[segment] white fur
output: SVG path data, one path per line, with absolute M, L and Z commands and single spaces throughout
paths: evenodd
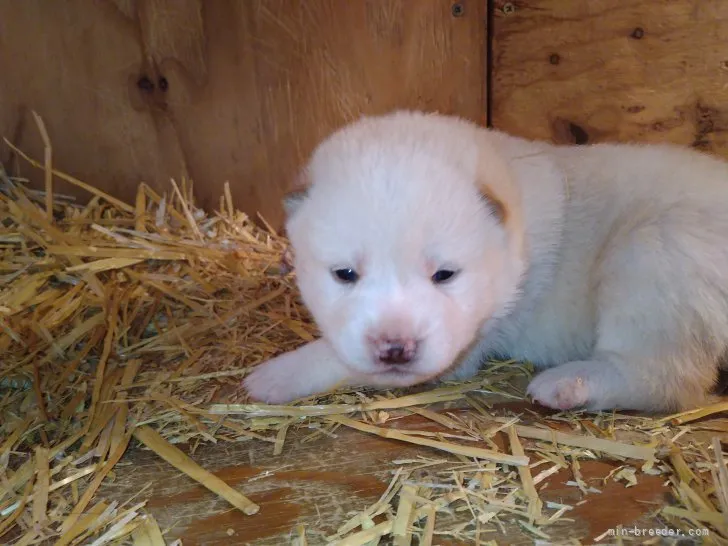
M 295 254 L 295 268 L 302 296 L 322 331 L 323 339 L 260 365 L 245 382 L 251 396 L 274 404 L 321 392 L 343 383 L 406 387 L 441 376 L 463 378 L 473 375 L 486 357 L 500 356 L 529 361 L 546 369 L 533 380 L 528 391 L 540 403 L 556 408 L 667 410 L 690 407 L 705 401 L 728 343 L 728 163 L 691 150 L 669 145 L 604 145 L 561 147 L 519 139 L 454 118 L 399 111 L 388 116 L 365 118 L 333 134 L 317 148 L 306 171 L 311 187 L 291 213 L 286 226 Z M 368 336 L 379 335 L 420 339 L 420 350 L 415 361 L 395 370 L 378 362 L 367 343 Z M 507 218 L 502 224 L 478 192 L 483 183 L 506 205 Z M 354 286 L 338 283 L 329 271 L 344 267 L 355 268 L 362 276 Z M 451 284 L 434 285 L 429 278 L 439 268 L 463 269 Z

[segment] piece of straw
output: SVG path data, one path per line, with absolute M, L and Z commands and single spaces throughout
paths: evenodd
M 524 438 L 553 442 L 559 444 L 588 449 L 623 458 L 629 458 L 649 461 L 656 457 L 656 450 L 652 447 L 633 445 L 605 439 L 569 434 L 554 430 L 548 430 L 535 427 L 520 425 L 515 425 L 517 435 Z
M 330 404 L 315 406 L 302 406 L 255 404 L 213 404 L 209 410 L 211 414 L 243 415 L 253 417 L 272 417 L 277 416 L 304 417 L 345 414 L 361 412 L 401 409 L 417 405 L 426 405 L 462 399 L 467 392 L 483 389 L 484 382 L 476 382 L 450 387 L 444 387 L 425 392 L 386 399 L 357 404 Z
M 44 163 L 45 185 L 45 199 L 46 215 L 49 222 L 53 222 L 53 207 L 54 203 L 53 192 L 53 179 L 52 156 L 52 148 L 50 139 L 44 123 L 41 117 L 35 111 L 31 111 L 42 138 L 44 146 Z
M 72 535 L 71 530 L 79 520 L 86 508 L 90 503 L 98 488 L 109 473 L 120 459 L 126 450 L 130 439 L 130 435 L 126 434 L 124 439 L 117 447 L 116 451 L 112 453 L 107 461 L 94 477 L 79 501 L 61 527 L 61 539 L 57 542 L 55 546 L 63 546 L 71 541 L 77 535 Z
M 259 506 L 216 476 L 201 467 L 176 447 L 170 444 L 160 435 L 148 426 L 144 426 L 134 429 L 134 436 L 163 459 L 176 468 L 211 491 L 224 499 L 247 515 L 253 515 L 259 512 Z
M 436 507 L 433 505 L 428 505 L 427 510 L 426 521 L 421 541 L 419 546 L 432 546 L 436 517 Z
M 365 546 L 371 542 L 390 534 L 394 523 L 390 520 L 387 520 L 371 528 L 354 533 L 340 540 L 331 543 L 332 546 Z
M 414 514 L 414 504 L 413 500 L 418 489 L 413 485 L 408 484 L 403 486 L 400 491 L 397 511 L 392 528 L 392 534 L 394 538 L 393 546 L 410 546 L 412 536 L 410 530 Z
M 536 521 L 541 519 L 542 507 L 542 502 L 539 496 L 529 467 L 527 466 L 519 466 L 518 469 L 524 493 L 528 500 L 528 507 L 529 523 L 532 524 Z M 513 425 L 508 428 L 508 435 L 512 453 L 517 456 L 525 456 L 525 452 L 519 439 L 516 427 Z
M 662 421 L 666 421 L 673 425 L 681 425 L 701 419 L 705 417 L 728 411 L 728 401 L 722 401 L 704 407 L 683 412 L 663 418 Z
M 93 195 L 96 195 L 113 204 L 121 210 L 132 213 L 134 212 L 134 208 L 120 200 L 115 198 L 96 188 L 58 170 L 52 169 L 52 174 L 61 179 L 85 190 Z M 5 144 L 26 161 L 32 165 L 39 168 L 44 168 L 41 164 L 31 158 L 21 150 L 14 145 L 6 138 L 3 138 Z
M 391 429 L 383 428 L 339 416 L 329 416 L 327 420 L 358 430 L 382 437 L 428 447 L 455 454 L 516 466 L 528 465 L 529 461 L 528 457 L 509 455 L 490 450 L 427 439 L 407 434 Z
M 37 528 L 41 528 L 46 522 L 47 516 L 46 516 L 49 494 L 50 480 L 49 457 L 49 449 L 40 446 L 35 447 L 36 473 L 36 482 L 35 491 L 33 495 L 33 523 Z

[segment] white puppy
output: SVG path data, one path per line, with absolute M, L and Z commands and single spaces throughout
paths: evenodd
M 409 386 L 440 377 L 469 378 L 487 357 L 499 356 L 525 360 L 545 369 L 529 385 L 529 392 L 538 402 L 553 408 L 672 410 L 704 403 L 716 380 L 720 361 L 728 345 L 728 164 L 695 151 L 668 145 L 630 145 L 556 146 L 519 139 L 451 117 L 401 111 L 383 117 L 365 118 L 336 132 L 319 146 L 302 176 L 302 189 L 287 198 L 287 226 L 301 295 L 323 334 L 321 339 L 259 365 L 244 382 L 252 398 L 278 404 L 325 391 L 338 385 Z

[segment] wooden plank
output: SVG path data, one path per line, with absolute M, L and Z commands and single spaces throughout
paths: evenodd
M 592 2 L 570 2 L 566 0 L 496 0 L 494 11 L 492 121 L 495 127 L 526 137 L 566 142 L 595 142 L 608 140 L 654 142 L 667 141 L 694 146 L 728 156 L 728 47 L 724 38 L 728 33 L 728 3 L 720 0 L 603 0 Z
M 115 1 L 70 0 L 62 2 L 0 0 L 0 133 L 40 160 L 44 151 L 29 109 L 35 110 L 43 117 L 53 144 L 54 166 L 131 203 L 138 181 L 144 181 L 157 190 L 169 190 L 169 178 L 192 177 L 200 204 L 215 208 L 226 180 L 230 182 L 235 204 L 252 214 L 259 210 L 276 226 L 281 219 L 280 197 L 316 143 L 331 130 L 364 114 L 382 113 L 399 107 L 438 110 L 485 122 L 485 66 L 486 8 L 483 0 L 464 0 L 455 4 L 439 0 L 384 0 L 380 1 L 300 0 L 165 0 Z M 40 186 L 42 174 L 24 165 L 22 171 Z M 15 167 L 10 150 L 0 148 L 0 160 Z M 68 184 L 58 183 L 55 190 L 69 192 Z
M 99 493 L 109 501 L 122 501 L 147 486 L 152 498 L 147 506 L 162 528 L 171 528 L 165 539 L 182 538 L 185 546 L 221 546 L 233 543 L 269 546 L 289 543 L 291 534 L 300 523 L 307 528 L 309 544 L 324 544 L 323 538 L 315 532 L 330 533 L 347 520 L 347 514 L 364 509 L 379 498 L 397 467 L 393 461 L 424 456 L 442 457 L 442 453 L 421 447 L 409 447 L 398 442 L 368 435 L 341 427 L 336 432 L 336 438 L 322 436 L 312 441 L 305 441 L 310 431 L 289 432 L 283 452 L 280 456 L 272 456 L 272 445 L 261 442 L 210 445 L 198 448 L 193 457 L 199 464 L 231 485 L 245 491 L 262 509 L 254 516 L 246 516 L 230 508 L 225 502 L 159 460 L 153 453 L 136 449 L 130 451 L 116 470 L 116 479 Z M 627 526 L 640 522 L 639 528 L 661 527 L 657 522 L 645 519 L 666 493 L 664 477 L 640 475 L 638 484 L 628 488 L 611 480 L 604 485 L 601 480 L 617 465 L 599 461 L 582 460 L 580 470 L 586 483 L 602 491 L 584 498 L 578 488 L 565 485 L 573 476 L 570 469 L 564 469 L 537 485 L 542 500 L 579 505 L 567 515 L 575 520 L 556 523 L 548 529 L 553 537 L 565 540 L 572 537 L 591 543 L 595 537 L 620 524 Z M 499 544 L 527 545 L 533 543 L 533 537 L 516 526 L 507 525 L 504 534 L 495 527 L 486 540 L 497 540 Z M 445 431 L 444 427 L 418 416 L 395 421 L 392 425 L 402 429 Z M 495 407 L 508 407 L 511 411 L 526 409 L 544 411 L 526 404 L 503 404 Z M 502 450 L 508 445 L 505 435 L 494 438 Z M 447 546 L 458 543 L 439 536 L 436 543 Z

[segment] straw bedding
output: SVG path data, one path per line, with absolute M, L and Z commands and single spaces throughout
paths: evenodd
M 527 365 L 495 362 L 474 381 L 420 392 L 339 392 L 287 406 L 249 405 L 238 385 L 250 366 L 315 338 L 318 332 L 297 297 L 294 280 L 283 259 L 287 242 L 269 228 L 261 228 L 234 208 L 228 190 L 213 215 L 196 208 L 191 184 L 173 184 L 165 197 L 141 184 L 134 205 L 121 202 L 51 168 L 50 144 L 43 165 L 17 152 L 35 166 L 46 169 L 46 191 L 33 191 L 21 180 L 0 174 L 0 420 L 0 544 L 160 544 L 170 543 L 145 505 L 144 491 L 135 499 L 100 500 L 96 492 L 128 449 L 146 448 L 225 499 L 246 518 L 264 509 L 193 462 L 196 446 L 211 442 L 268 442 L 273 455 L 285 451 L 287 431 L 316 422 L 322 433 L 344 427 L 422 446 L 422 459 L 393 462 L 391 486 L 378 502 L 347 520 L 328 523 L 338 530 L 325 539 L 339 545 L 378 544 L 381 538 L 396 545 L 436 543 L 438 535 L 475 543 L 492 528 L 515 523 L 533 540 L 553 541 L 549 528 L 574 507 L 542 502 L 538 491 L 554 472 L 568 467 L 585 500 L 599 491 L 581 479 L 578 460 L 603 458 L 621 462 L 609 478 L 632 486 L 645 473 L 662 475 L 671 485 L 675 503 L 655 509 L 654 516 L 672 528 L 709 528 L 706 543 L 723 544 L 728 540 L 728 475 L 719 438 L 701 443 L 690 436 L 697 419 L 727 409 L 722 405 L 685 415 L 654 418 L 606 414 L 586 416 L 563 414 L 546 418 L 489 411 L 488 394 L 522 398 L 513 380 L 530 372 Z M 412 412 L 441 426 L 443 433 L 394 430 L 389 422 Z M 94 195 L 86 205 L 51 191 L 54 175 L 87 189 Z M 322 536 L 311 529 L 292 529 L 293 542 L 303 545 Z M 505 434 L 507 449 L 500 449 L 493 439 Z M 459 406 L 467 412 L 434 411 Z

